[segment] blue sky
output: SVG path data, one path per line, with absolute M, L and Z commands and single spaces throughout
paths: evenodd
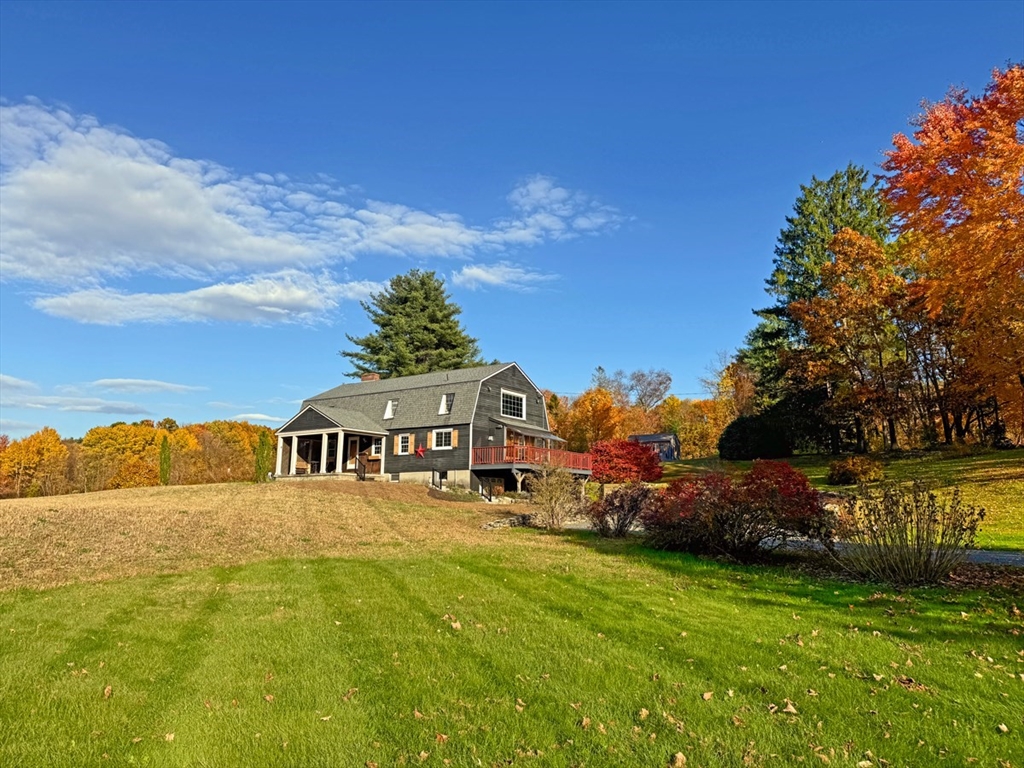
M 294 414 L 298 400 L 346 381 L 345 336 L 371 330 L 358 301 L 392 276 L 416 267 L 443 274 L 486 358 L 518 361 L 538 385 L 566 394 L 586 390 L 593 369 L 667 368 L 681 397 L 697 394 L 709 364 L 740 345 L 761 305 L 775 239 L 802 184 L 855 162 L 876 171 L 884 151 L 925 99 L 939 100 L 954 83 L 979 93 L 994 67 L 1024 59 L 1024 3 L 410 3 L 5 3 L 0 16 L 0 430 L 18 438 L 48 424 L 67 437 L 116 420 L 247 418 L 274 426 Z

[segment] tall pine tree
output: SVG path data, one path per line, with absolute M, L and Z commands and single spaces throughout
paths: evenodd
M 461 308 L 450 300 L 442 281 L 434 272 L 415 269 L 406 274 L 393 277 L 382 292 L 371 294 L 370 301 L 360 303 L 378 330 L 363 337 L 345 336 L 358 350 L 339 352 L 353 363 L 355 370 L 347 375 L 358 377 L 366 373 L 377 373 L 382 379 L 469 367 L 483 364 L 476 339 L 469 336 L 458 320 Z

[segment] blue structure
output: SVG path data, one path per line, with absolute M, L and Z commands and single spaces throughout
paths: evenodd
M 671 433 L 661 433 L 663 434 L 633 435 L 627 437 L 629 441 L 636 442 L 649 447 L 658 455 L 660 461 L 674 461 L 679 459 L 679 444 L 676 435 Z

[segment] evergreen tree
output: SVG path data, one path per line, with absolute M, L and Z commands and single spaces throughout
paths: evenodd
M 385 289 L 370 296 L 370 301 L 360 303 L 378 330 L 363 337 L 345 336 L 360 349 L 353 351 L 343 351 L 339 353 L 353 362 L 355 370 L 347 375 L 358 377 L 365 373 L 378 373 L 382 379 L 483 365 L 476 340 L 468 335 L 458 319 L 461 309 L 445 291 L 444 283 L 434 272 L 415 269 L 406 274 L 393 277 Z
M 159 452 L 159 480 L 161 485 L 168 485 L 170 482 L 171 468 L 171 451 L 168 437 L 164 435 L 161 442 Z
M 275 450 L 268 430 L 260 430 L 255 452 L 254 480 L 258 483 L 267 482 L 269 473 L 273 471 L 273 466 L 275 458 Z
M 792 302 L 812 300 L 822 294 L 822 266 L 835 260 L 829 245 L 842 229 L 849 228 L 882 244 L 890 238 L 892 224 L 877 186 L 866 169 L 851 164 L 823 181 L 814 177 L 808 185 L 803 185 L 777 241 L 771 276 L 766 281 L 766 291 L 775 298 L 774 306 L 754 312 L 761 320 L 748 335 L 744 346 L 737 358 L 751 368 L 757 378 L 757 402 L 759 409 L 786 413 L 799 441 L 838 450 L 838 425 L 826 414 L 826 403 L 832 397 L 827 385 L 809 385 L 801 380 L 794 367 L 807 345 L 800 326 L 790 314 Z

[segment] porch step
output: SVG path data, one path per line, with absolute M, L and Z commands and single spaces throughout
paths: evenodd
M 281 475 L 274 478 L 278 481 L 299 481 L 303 482 L 314 481 L 333 481 L 354 482 L 358 480 L 354 473 L 315 473 L 317 474 L 293 475 Z

